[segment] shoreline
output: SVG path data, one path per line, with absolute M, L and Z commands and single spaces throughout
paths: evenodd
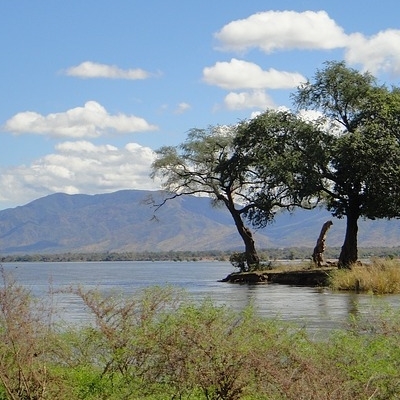
M 219 282 L 224 282 L 238 284 L 281 284 L 299 286 L 316 286 L 325 287 L 329 285 L 330 272 L 337 269 L 336 267 L 319 267 L 321 268 L 297 270 L 277 271 L 270 270 L 246 272 L 233 272 Z

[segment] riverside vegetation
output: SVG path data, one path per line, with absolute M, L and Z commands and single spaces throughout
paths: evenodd
M 368 264 L 362 265 L 357 264 L 353 265 L 351 269 L 345 270 L 335 270 L 330 277 L 330 285 L 333 290 L 351 290 L 359 292 L 366 292 L 376 294 L 396 294 L 400 293 L 400 264 L 398 259 L 389 259 L 373 258 Z
M 59 262 L 124 261 L 202 261 L 206 260 L 225 261 L 229 261 L 233 251 L 208 250 L 206 251 L 182 251 L 152 252 L 148 251 L 142 252 L 120 252 L 76 253 L 58 253 L 36 254 L 12 254 L 0 256 L 0 262 L 4 263 L 9 262 Z M 285 248 L 271 248 L 258 250 L 258 252 L 261 262 L 266 262 L 280 260 L 310 260 L 313 249 L 308 247 L 289 247 Z M 358 248 L 358 254 L 361 259 L 373 257 L 382 257 L 391 259 L 400 257 L 400 247 L 378 247 Z M 328 247 L 325 251 L 325 257 L 329 259 L 338 259 L 340 252 L 340 247 Z
M 9 275 L 2 271 L 2 284 L 0 290 L 0 399 L 60 400 L 88 399 L 92 400 L 109 399 L 252 399 L 256 400 L 321 399 L 400 399 L 400 312 L 394 309 L 378 308 L 371 313 L 349 321 L 347 329 L 333 332 L 323 340 L 310 337 L 304 328 L 272 319 L 259 318 L 250 307 L 241 312 L 234 312 L 227 307 L 217 306 L 207 299 L 200 303 L 194 303 L 183 292 L 171 287 L 154 287 L 142 290 L 129 298 L 118 293 L 102 294 L 96 291 L 75 287 L 64 289 L 68 293 L 78 297 L 89 311 L 87 325 L 71 326 L 58 320 L 49 305 L 35 298 Z

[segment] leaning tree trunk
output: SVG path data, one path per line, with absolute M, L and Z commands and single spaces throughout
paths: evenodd
M 255 244 L 252 233 L 244 224 L 239 211 L 235 209 L 236 208 L 232 205 L 228 208 L 234 220 L 236 228 L 244 243 L 245 247 L 245 256 L 247 265 L 249 270 L 254 266 L 259 265 L 260 260 L 255 247 Z
M 255 266 L 259 264 L 260 260 L 255 247 L 255 243 L 253 239 L 253 236 L 251 232 L 248 228 L 243 225 L 243 233 L 240 233 L 245 245 L 245 251 L 246 261 L 249 268 L 250 270 L 252 266 Z
M 354 211 L 349 211 L 347 215 L 347 221 L 345 239 L 341 251 L 339 258 L 338 264 L 339 268 L 350 268 L 352 264 L 356 263 L 358 258 L 358 246 L 357 242 L 358 230 L 358 223 L 359 213 Z

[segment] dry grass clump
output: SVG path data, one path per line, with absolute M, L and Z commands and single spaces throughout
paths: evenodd
M 288 262 L 284 260 L 282 261 L 278 261 L 270 262 L 267 267 L 262 268 L 262 270 L 271 270 L 275 272 L 285 272 L 305 270 L 311 270 L 316 269 L 316 264 L 314 263 L 310 260 L 304 260 L 296 262 Z
M 369 264 L 358 265 L 354 265 L 349 269 L 343 269 L 335 271 L 331 275 L 330 283 L 332 288 L 336 290 L 353 290 L 359 292 L 367 292 L 377 294 L 396 294 L 400 293 L 400 260 L 373 258 Z

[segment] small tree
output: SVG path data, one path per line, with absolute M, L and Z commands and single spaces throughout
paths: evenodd
M 284 204 L 286 192 L 273 187 L 267 187 L 264 181 L 260 181 L 259 176 L 251 169 L 246 168 L 245 164 L 241 162 L 240 155 L 234 153 L 233 141 L 237 133 L 237 126 L 224 127 L 220 126 L 212 126 L 207 129 L 192 129 L 189 133 L 186 141 L 177 147 L 162 147 L 157 151 L 158 157 L 153 164 L 152 177 L 160 176 L 163 180 L 163 188 L 170 194 L 162 204 L 166 201 L 184 195 L 208 195 L 215 205 L 222 204 L 226 207 L 232 217 L 237 230 L 244 243 L 247 269 L 251 269 L 259 264 L 259 258 L 251 230 L 243 223 L 246 218 L 255 226 L 264 226 L 273 219 L 276 207 Z M 254 196 L 254 193 L 259 193 L 259 187 L 263 188 L 263 196 Z

